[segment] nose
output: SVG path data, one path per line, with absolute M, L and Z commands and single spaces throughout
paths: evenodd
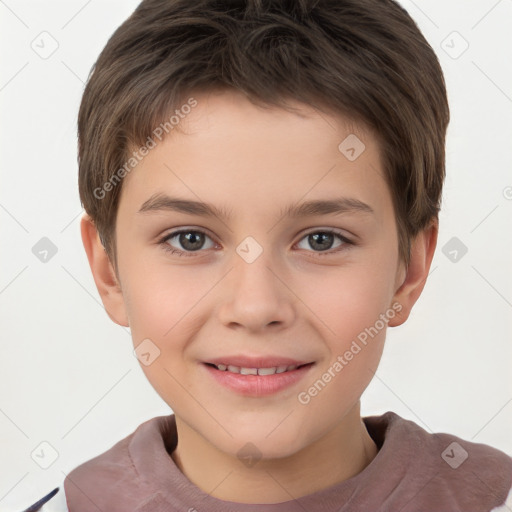
M 283 267 L 276 264 L 272 265 L 271 255 L 264 251 L 258 258 L 250 263 L 235 255 L 234 266 L 226 277 L 222 289 L 221 303 L 218 310 L 219 321 L 230 329 L 246 330 L 254 333 L 270 329 L 275 330 L 285 329 L 293 323 L 296 315 L 296 298 L 286 282 L 287 274 Z

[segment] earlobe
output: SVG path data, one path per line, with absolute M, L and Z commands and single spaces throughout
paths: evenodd
M 81 234 L 83 243 L 95 283 L 106 311 L 111 320 L 122 326 L 128 327 L 129 324 L 122 292 L 111 262 L 101 242 L 97 231 L 93 221 L 88 214 L 83 214 L 81 221 Z
M 438 220 L 434 219 L 431 224 L 417 235 L 411 244 L 411 253 L 410 262 L 405 274 L 405 278 L 395 293 L 392 304 L 397 304 L 401 307 L 395 306 L 397 313 L 394 318 L 389 321 L 388 326 L 393 327 L 403 324 L 407 319 L 415 303 L 421 294 L 425 285 L 427 279 L 437 243 L 438 229 Z

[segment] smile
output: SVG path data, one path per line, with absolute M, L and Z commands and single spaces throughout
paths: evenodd
M 269 367 L 242 367 L 231 365 L 227 365 L 220 363 L 204 363 L 200 366 L 204 367 L 215 383 L 220 384 L 223 388 L 240 395 L 254 397 L 262 397 L 272 395 L 298 384 L 302 380 L 308 375 L 311 369 L 316 363 L 311 363 L 296 365 L 284 365 Z
M 246 375 L 270 375 L 288 372 L 304 366 L 307 366 L 312 363 L 301 365 L 285 365 L 273 367 L 265 368 L 252 368 L 240 367 L 232 365 L 218 364 L 217 365 L 209 363 L 216 368 L 221 371 L 225 371 L 237 374 Z

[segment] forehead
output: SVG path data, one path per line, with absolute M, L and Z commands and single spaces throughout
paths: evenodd
M 252 103 L 240 92 L 220 91 L 193 95 L 193 108 L 179 109 L 169 133 L 161 141 L 154 137 L 155 145 L 124 179 L 120 207 L 138 208 L 154 194 L 163 192 L 189 199 L 199 200 L 206 199 L 228 213 L 234 204 L 253 211 L 277 209 L 302 200 L 356 195 L 358 200 L 372 203 L 377 209 L 390 199 L 383 175 L 378 141 L 369 130 L 340 115 L 326 113 L 304 104 L 288 101 L 295 111 L 290 111 L 277 107 L 263 107 Z

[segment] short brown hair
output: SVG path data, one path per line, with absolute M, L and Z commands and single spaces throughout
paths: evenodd
M 408 264 L 411 239 L 438 216 L 445 173 L 445 135 L 450 116 L 443 73 L 435 53 L 405 10 L 395 0 L 144 0 L 110 38 L 91 72 L 81 103 L 78 122 L 80 200 L 94 222 L 106 251 L 116 266 L 115 224 L 122 183 L 112 182 L 135 148 L 145 143 L 156 126 L 163 123 L 193 90 L 235 89 L 242 92 L 255 104 L 287 108 L 287 100 L 291 99 L 344 116 L 371 129 L 379 139 L 386 180 L 392 195 L 398 231 L 400 258 Z

